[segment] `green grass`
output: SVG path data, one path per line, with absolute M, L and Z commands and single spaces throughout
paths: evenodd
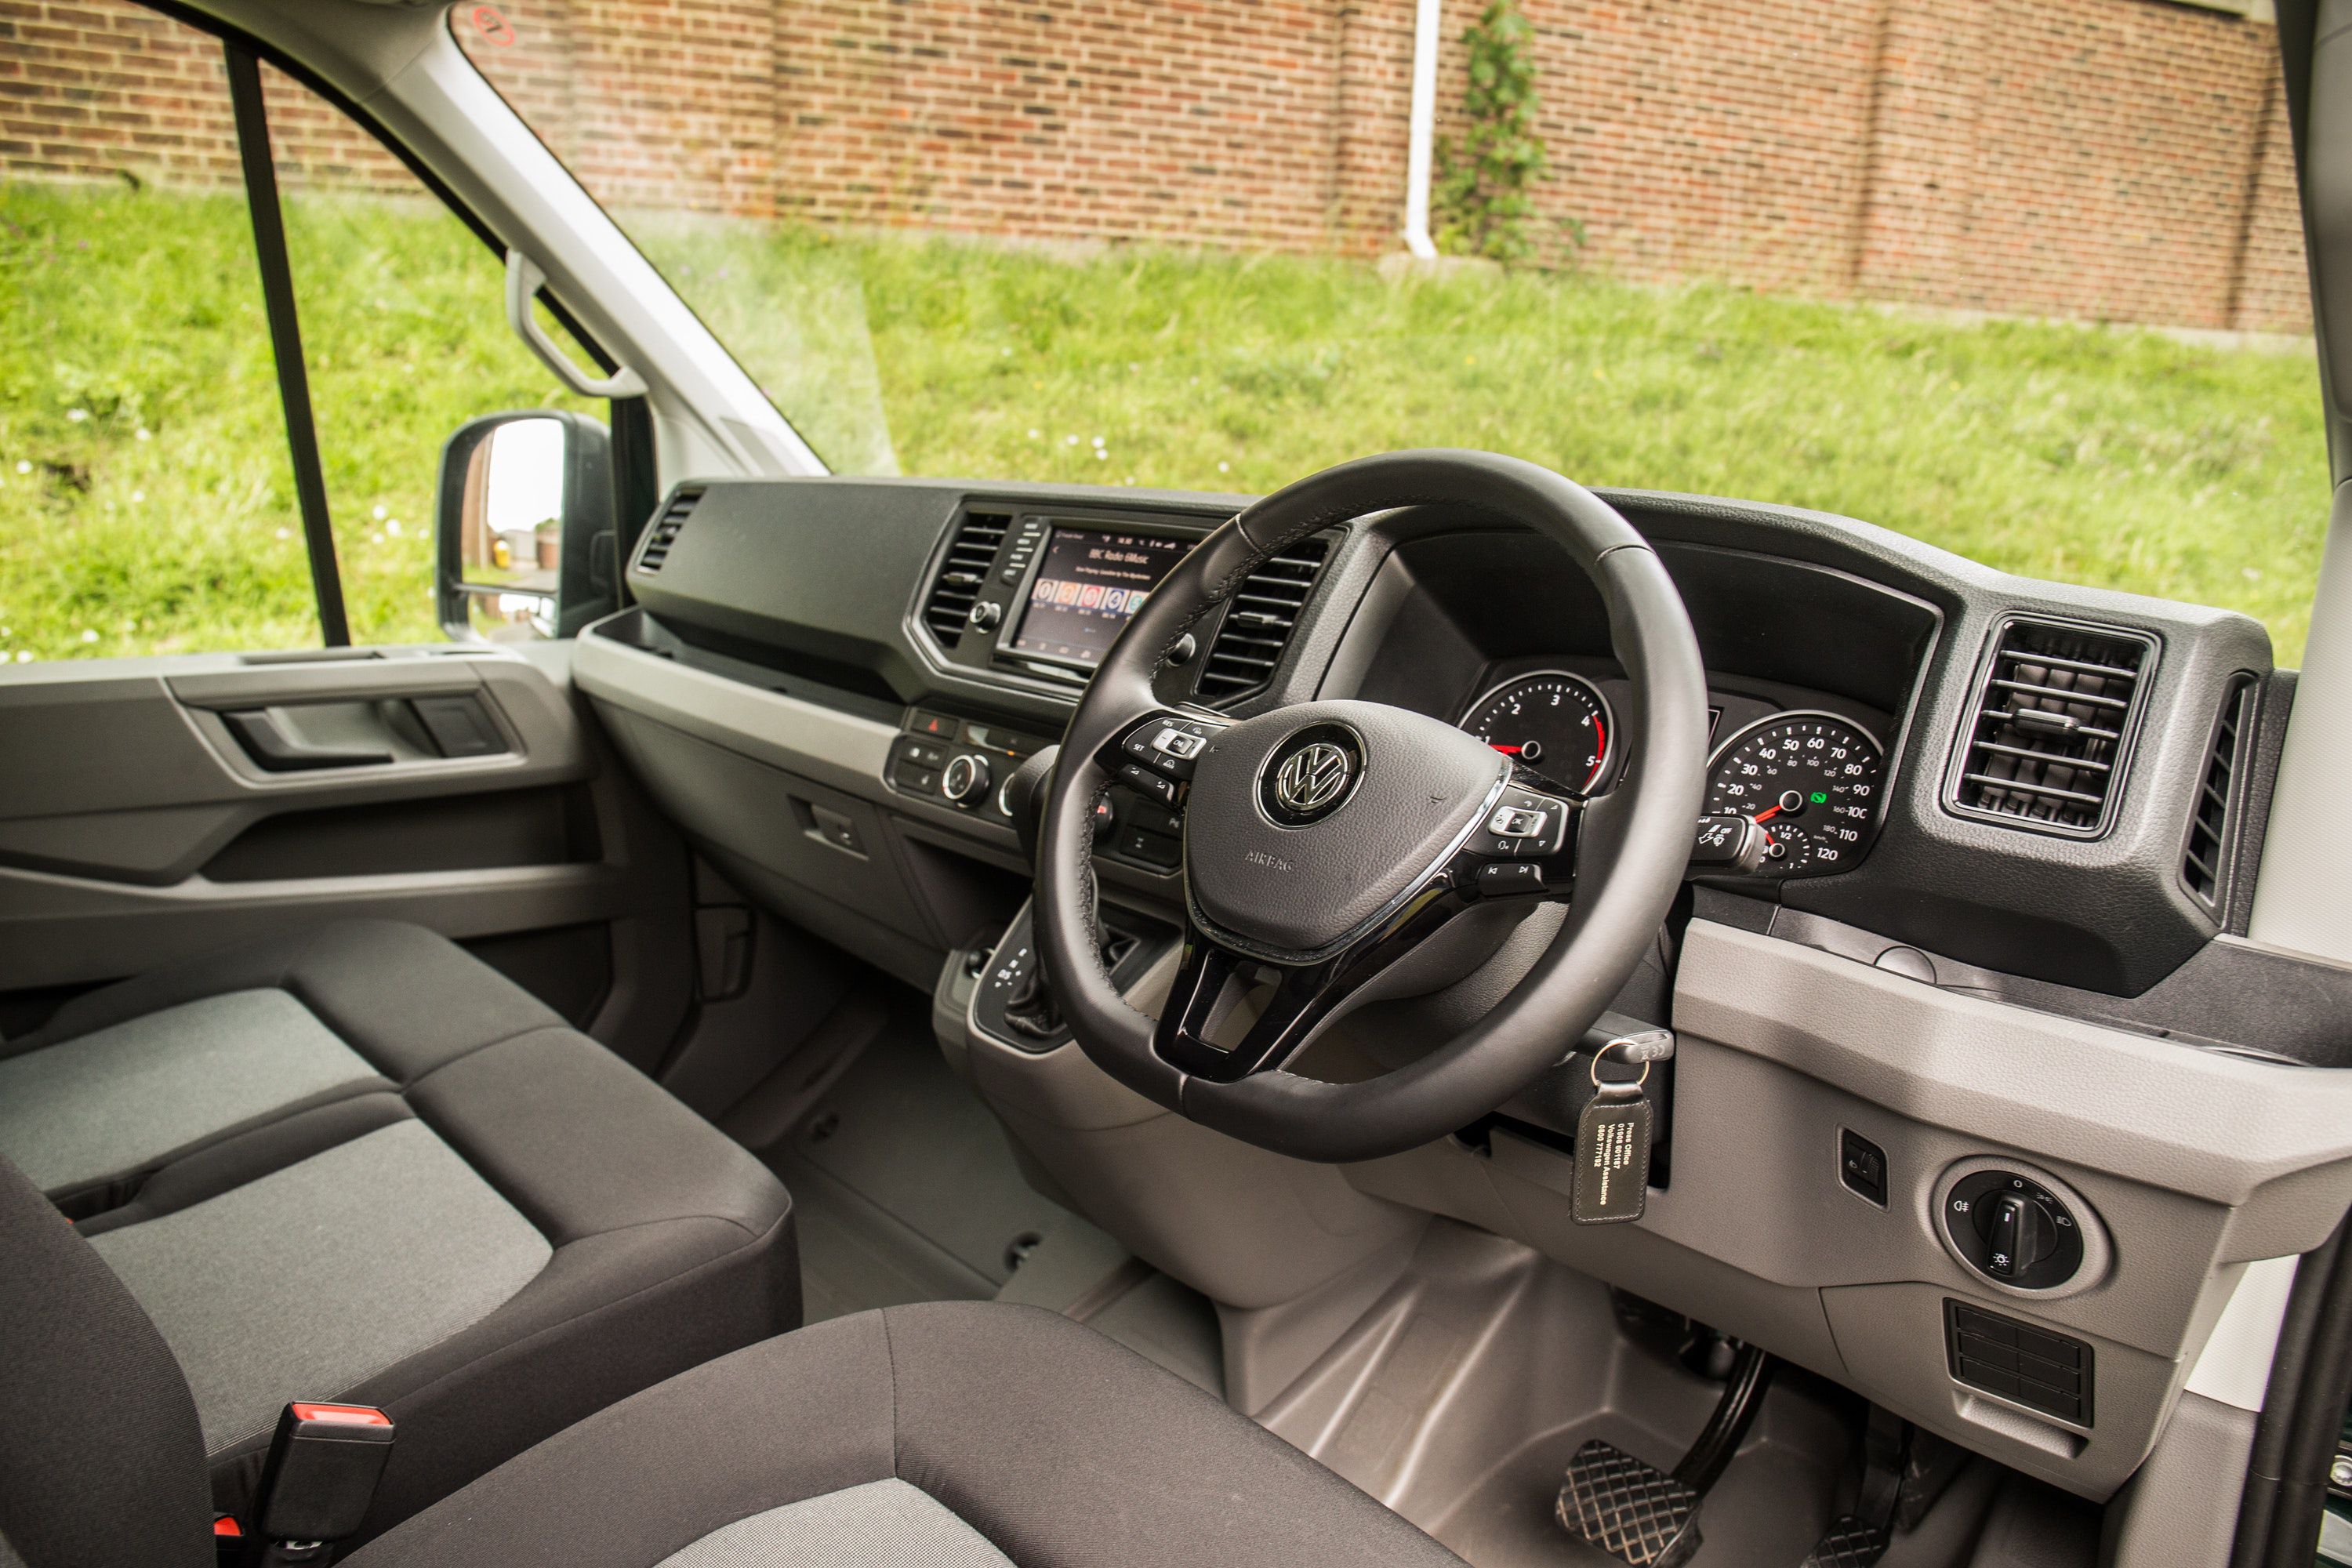
M 1416 444 L 1482 447 L 1528 456 L 1590 483 L 1685 489 L 1795 503 L 1866 519 L 2007 570 L 2236 607 L 2269 624 L 2283 663 L 2299 659 L 2324 527 L 2327 479 L 2315 367 L 2309 358 L 2189 346 L 2153 333 L 2024 323 L 1955 324 L 1706 286 L 1653 290 L 1581 276 L 1462 276 L 1391 283 L 1353 262 L 1145 250 L 1073 253 L 634 216 L 633 231 L 814 443 L 844 469 L 1261 490 L 1350 456 Z M 0 260 L 10 293 L 0 330 L 0 647 L 47 656 L 308 641 L 313 635 L 292 504 L 241 210 L 232 201 L 0 187 Z M 551 401 L 550 382 L 504 331 L 495 264 L 441 214 L 314 199 L 294 213 L 308 331 L 355 621 L 367 637 L 431 637 L 423 525 L 439 440 L 470 414 Z M 395 539 L 369 515 L 380 504 L 407 525 Z
M 58 658 L 316 644 L 320 636 L 246 210 L 240 198 L 0 184 L 0 657 Z M 430 578 L 432 500 L 441 442 L 465 418 L 502 408 L 560 404 L 549 375 L 502 326 L 502 273 L 497 259 L 444 210 L 422 202 L 299 197 L 288 203 L 289 247 L 348 612 L 356 641 L 381 642 L 437 638 Z

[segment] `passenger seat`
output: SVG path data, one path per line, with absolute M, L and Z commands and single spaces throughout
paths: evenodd
M 372 1535 L 593 1411 L 687 1368 L 797 1325 L 802 1309 L 790 1199 L 768 1169 L 656 1085 L 444 938 L 408 924 L 344 921 L 134 978 L 73 1001 L 37 1033 L 0 1046 L 0 1151 L 72 1221 L 154 1321 L 191 1385 L 218 1510 L 243 1511 L 280 1408 L 293 1399 L 355 1402 L 384 1408 L 402 1434 L 365 1528 Z

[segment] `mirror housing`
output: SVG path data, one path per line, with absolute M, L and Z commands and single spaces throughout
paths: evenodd
M 443 452 L 436 492 L 436 596 L 443 630 L 454 639 L 467 641 L 571 637 L 590 622 L 619 607 L 620 574 L 610 437 L 603 424 L 578 413 L 541 409 L 499 413 L 467 421 L 447 440 Z

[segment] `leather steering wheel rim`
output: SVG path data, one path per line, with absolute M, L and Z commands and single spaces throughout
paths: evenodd
M 1311 475 L 1257 502 L 1211 533 L 1174 568 L 1103 659 L 1073 716 L 1046 795 L 1035 884 L 1035 934 L 1045 972 L 1080 1048 L 1116 1079 L 1189 1119 L 1281 1153 L 1324 1162 L 1364 1161 L 1409 1149 L 1476 1121 L 1567 1057 L 1640 963 L 1680 889 L 1702 800 L 1707 734 L 1706 682 L 1699 649 L 1678 594 L 1656 554 L 1616 510 L 1583 487 L 1524 459 L 1471 450 L 1419 450 L 1366 458 Z M 1101 758 L 1140 718 L 1165 710 L 1152 688 L 1177 643 L 1271 555 L 1326 528 L 1381 510 L 1433 504 L 1528 528 L 1561 544 L 1597 587 L 1607 612 L 1611 643 L 1632 687 L 1618 724 L 1629 761 L 1612 790 L 1585 803 L 1570 911 L 1544 953 L 1511 991 L 1476 1023 L 1409 1066 L 1361 1081 L 1335 1084 L 1276 1068 L 1222 1082 L 1182 1070 L 1154 1050 L 1155 1024 L 1114 988 L 1099 955 L 1092 848 L 1095 810 L 1115 778 Z

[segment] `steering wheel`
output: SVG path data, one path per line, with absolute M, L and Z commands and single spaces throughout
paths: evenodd
M 1034 906 L 1039 954 L 1077 1044 L 1113 1078 L 1187 1118 L 1285 1154 L 1330 1162 L 1373 1159 L 1436 1139 L 1490 1112 L 1569 1054 L 1631 974 L 1654 939 L 1685 875 L 1702 799 L 1707 721 L 1703 665 L 1685 610 L 1659 559 L 1619 512 L 1586 489 L 1528 461 L 1473 451 L 1423 450 L 1372 457 L 1328 468 L 1260 500 L 1208 535 L 1175 567 L 1111 647 L 1076 710 L 1045 792 Z M 1605 795 L 1564 791 L 1440 719 L 1367 700 L 1309 701 L 1244 720 L 1160 703 L 1152 686 L 1181 638 L 1271 555 L 1318 531 L 1374 511 L 1435 503 L 1534 530 L 1564 548 L 1598 587 L 1632 695 L 1619 721 L 1630 763 Z M 1500 901 L 1530 912 L 1548 900 L 1569 905 L 1556 934 L 1530 971 L 1477 1022 L 1406 1067 L 1358 1082 L 1329 1082 L 1286 1070 L 1317 1028 L 1465 912 Z M 1114 986 L 1099 955 L 1092 853 L 1097 809 L 1114 782 L 1181 806 L 1186 928 L 1177 976 L 1157 1021 L 1131 1006 Z

